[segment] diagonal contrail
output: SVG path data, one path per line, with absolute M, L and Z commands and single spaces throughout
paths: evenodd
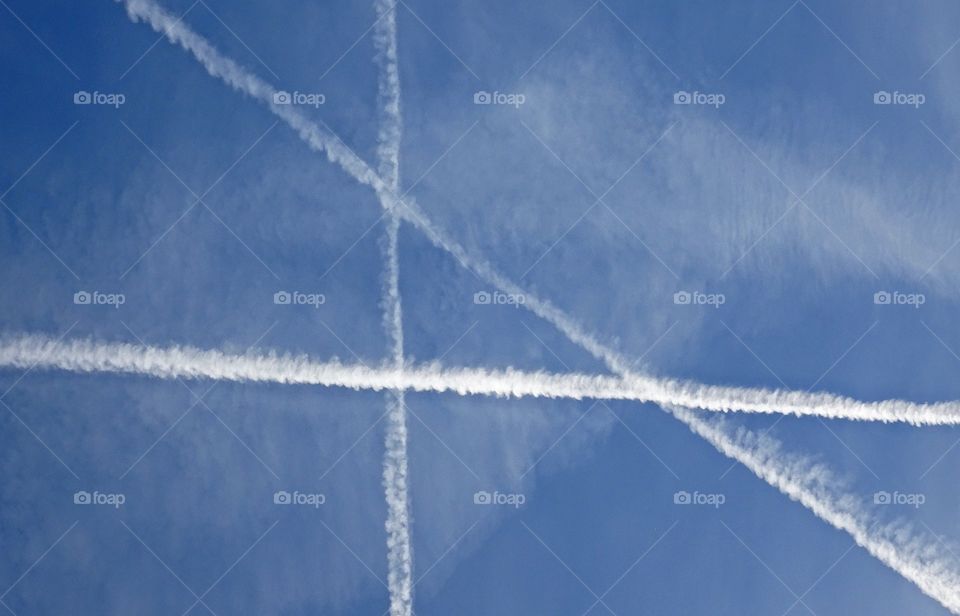
M 336 362 L 318 362 L 307 357 L 284 354 L 231 354 L 216 350 L 204 350 L 186 346 L 160 347 L 98 342 L 86 339 L 63 340 L 34 334 L 0 336 L 0 367 L 59 369 L 77 372 L 105 372 L 137 374 L 160 378 L 187 378 L 314 385 L 376 391 L 416 391 L 520 398 L 625 400 L 665 405 L 691 407 L 714 412 L 784 413 L 833 419 L 912 423 L 917 426 L 960 425 L 960 402 L 919 404 L 903 401 L 864 402 L 830 394 L 720 387 L 640 376 L 596 375 L 574 373 L 560 374 L 503 369 L 445 367 L 437 363 L 415 366 L 401 365 L 391 362 L 379 367 Z
M 271 111 L 286 123 L 313 149 L 325 154 L 329 160 L 340 166 L 358 181 L 388 195 L 394 194 L 380 176 L 368 165 L 334 136 L 319 127 L 304 115 L 288 100 L 284 103 L 276 101 L 274 95 L 280 92 L 273 86 L 223 55 L 204 38 L 192 30 L 181 20 L 151 0 L 115 0 L 125 6 L 129 17 L 135 22 L 143 21 L 171 42 L 180 46 L 192 54 L 211 75 L 221 80 L 236 90 L 268 105 Z
M 434 245 L 452 254 L 466 267 L 504 292 L 522 295 L 526 298 L 525 306 L 560 329 L 566 336 L 596 357 L 603 357 L 608 366 L 615 365 L 614 371 L 626 373 L 629 364 L 590 335 L 572 319 L 547 301 L 528 293 L 498 272 L 482 258 L 474 258 L 461 246 L 427 218 L 413 199 L 404 198 L 391 188 L 383 178 L 334 136 L 311 121 L 292 105 L 274 103 L 274 96 L 278 91 L 271 85 L 221 54 L 205 39 L 190 29 L 186 24 L 151 0 L 115 0 L 124 4 L 131 19 L 135 21 L 143 20 L 155 30 L 192 54 L 211 75 L 220 79 L 235 89 L 266 104 L 270 110 L 293 129 L 309 147 L 324 154 L 361 184 L 369 186 L 376 191 L 384 208 L 397 214 L 423 232 Z
M 125 3 L 128 13 L 133 20 L 145 20 L 155 30 L 186 49 L 199 60 L 210 74 L 221 79 L 236 89 L 267 103 L 272 112 L 288 123 L 310 147 L 325 153 L 329 160 L 338 164 L 358 181 L 374 188 L 382 200 L 385 193 L 394 204 L 400 203 L 399 213 L 425 234 L 432 243 L 456 256 L 462 264 L 506 293 L 522 292 L 519 286 L 499 274 L 482 259 L 467 259 L 467 252 L 427 219 L 412 201 L 404 203 L 369 166 L 331 136 L 314 125 L 290 106 L 279 106 L 272 103 L 273 88 L 220 54 L 205 40 L 150 0 L 116 0 Z M 631 376 L 630 365 L 619 354 L 589 334 L 570 317 L 548 302 L 537 298 L 533 294 L 525 293 L 527 308 L 554 325 L 571 340 L 605 363 L 610 370 L 624 376 Z M 742 451 L 732 448 L 727 454 L 740 461 Z
M 410 525 L 411 521 L 408 476 L 408 435 L 404 389 L 397 389 L 386 394 L 387 424 L 383 470 L 383 482 L 388 512 L 385 525 L 387 537 L 388 586 L 390 595 L 390 611 L 393 616 L 411 616 L 413 604 L 413 563 Z M 378 138 L 379 175 L 384 178 L 391 191 L 396 194 L 400 187 L 400 147 L 402 135 L 401 98 L 397 44 L 396 4 L 387 0 L 376 0 L 374 5 L 377 15 L 374 31 L 374 39 L 378 68 L 378 94 L 380 113 L 380 128 Z M 386 267 L 382 301 L 385 328 L 390 339 L 392 363 L 396 368 L 404 365 L 402 309 L 399 285 L 399 234 L 400 218 L 392 204 L 381 196 L 382 205 L 389 211 L 386 235 L 385 257 Z
M 666 410 L 688 425 L 693 432 L 707 440 L 723 454 L 737 459 L 756 475 L 771 484 L 791 499 L 797 501 L 831 525 L 850 534 L 857 543 L 880 561 L 915 584 L 926 594 L 955 614 L 960 614 L 960 576 L 952 564 L 940 554 L 934 542 L 922 536 L 905 523 L 885 524 L 863 506 L 857 497 L 842 490 L 837 481 L 826 468 L 805 457 L 783 452 L 778 442 L 764 435 L 756 435 L 742 429 L 734 431 L 724 425 L 724 418 L 709 418 L 685 408 L 666 406 Z

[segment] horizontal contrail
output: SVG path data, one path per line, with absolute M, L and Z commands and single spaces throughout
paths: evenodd
M 38 334 L 0 336 L 0 366 L 23 368 L 54 368 L 77 372 L 111 372 L 137 374 L 160 378 L 200 378 L 236 381 L 316 385 L 375 391 L 402 390 L 510 397 L 625 400 L 695 408 L 718 412 L 736 411 L 869 421 L 902 422 L 920 426 L 939 425 L 960 425 L 960 402 L 921 404 L 904 401 L 863 402 L 833 394 L 710 386 L 676 380 L 630 375 L 626 377 L 575 373 L 562 374 L 505 369 L 445 367 L 436 363 L 409 367 L 318 362 L 307 357 L 273 353 L 240 355 L 185 346 L 163 348 L 122 343 L 107 343 L 84 339 L 62 341 Z
M 724 454 L 740 461 L 752 472 L 772 485 L 793 500 L 797 501 L 834 527 L 850 534 L 859 546 L 901 575 L 915 584 L 925 593 L 955 614 L 960 614 L 960 576 L 955 567 L 939 554 L 940 550 L 934 541 L 921 535 L 905 523 L 885 524 L 861 505 L 861 499 L 840 489 L 836 479 L 822 466 L 803 456 L 783 452 L 777 441 L 763 435 L 758 436 L 745 430 L 734 432 L 722 425 L 723 419 L 709 418 L 685 408 L 666 407 L 666 409 L 687 424 L 693 432 L 704 438 Z

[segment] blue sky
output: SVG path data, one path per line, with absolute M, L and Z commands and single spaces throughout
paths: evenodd
M 959 399 L 960 335 L 953 318 L 960 298 L 960 220 L 952 199 L 960 185 L 958 8 L 949 2 L 639 2 L 404 2 L 397 9 L 402 108 L 401 185 L 439 227 L 524 287 L 551 301 L 650 373 L 715 384 L 825 390 L 866 400 L 897 398 L 921 402 Z M 0 15 L 0 140 L 0 311 L 3 331 L 167 346 L 284 351 L 375 364 L 389 354 L 380 307 L 385 219 L 375 193 L 311 150 L 261 103 L 233 91 L 114 2 L 76 4 L 4 0 Z M 383 614 L 388 608 L 381 394 L 322 388 L 3 369 L 0 417 L 0 598 L 10 613 L 184 613 L 191 613 Z M 945 614 L 942 605 L 653 405 L 408 394 L 409 460 L 416 614 Z M 323 95 L 323 105 L 297 107 L 374 165 L 379 118 L 370 2 L 245 2 L 166 0 L 161 5 L 244 67 L 284 91 Z M 495 291 L 407 223 L 400 230 L 400 279 L 407 360 L 459 366 L 607 373 L 603 364 L 523 307 L 475 304 L 475 294 Z M 901 518 L 937 536 L 950 559 L 959 540 L 956 429 L 736 415 L 729 424 L 767 431 L 788 450 L 823 462 L 870 504 L 878 491 L 923 498 L 923 504 L 879 507 L 885 518 Z M 319 507 L 274 505 L 275 491 L 325 495 Z M 474 504 L 478 490 L 524 496 L 520 507 Z M 120 507 L 74 504 L 77 491 L 124 496 Z M 323 294 L 323 305 L 277 305 L 275 292 Z M 677 92 L 723 95 L 719 106 L 674 104 Z M 74 104 L 77 92 L 123 95 L 123 105 Z M 123 294 L 122 306 L 76 304 L 74 294 Z M 878 291 L 923 297 L 923 306 L 875 304 Z M 720 506 L 675 504 L 678 491 L 723 498 Z M 719 306 L 675 304 L 683 291 L 724 298 Z M 478 92 L 523 97 L 523 104 L 474 104 Z M 876 104 L 877 92 L 903 96 L 923 95 L 923 104 Z

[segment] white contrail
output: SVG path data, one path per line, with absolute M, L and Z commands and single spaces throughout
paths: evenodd
M 408 481 L 408 436 L 406 418 L 405 392 L 401 389 L 386 393 L 387 417 L 383 471 L 383 482 L 388 511 L 385 526 L 387 535 L 388 588 L 390 595 L 390 611 L 393 616 L 411 616 L 413 606 L 413 562 L 410 523 L 410 501 Z M 376 17 L 374 39 L 378 71 L 378 96 L 381 117 L 378 142 L 379 174 L 384 179 L 395 195 L 400 188 L 400 146 L 402 135 L 401 97 L 397 45 L 396 4 L 385 0 L 375 0 Z M 381 202 L 388 213 L 385 254 L 386 267 L 382 298 L 385 328 L 391 341 L 391 354 L 395 368 L 404 366 L 402 308 L 399 287 L 399 233 L 400 219 L 393 205 L 381 195 Z
M 378 143 L 379 174 L 395 192 L 399 187 L 399 162 L 402 133 L 401 94 L 398 60 L 396 9 L 396 3 L 389 0 L 375 0 L 375 8 L 377 15 L 374 30 L 374 40 L 376 52 L 376 60 L 379 67 L 378 88 L 381 116 Z
M 553 399 L 591 399 L 624 400 L 696 408 L 717 412 L 737 411 L 771 413 L 785 412 L 799 416 L 911 423 L 915 425 L 960 425 L 960 402 L 944 402 L 926 405 L 902 401 L 863 402 L 830 394 L 719 387 L 639 376 L 593 375 L 577 373 L 562 374 L 504 369 L 445 367 L 437 363 L 416 366 L 345 364 L 337 361 L 319 362 L 306 357 L 286 354 L 231 354 L 216 350 L 203 350 L 187 346 L 157 347 L 77 339 L 66 341 L 40 335 L 25 334 L 0 336 L 0 366 L 23 368 L 55 368 L 78 372 L 113 372 L 137 374 L 160 378 L 200 378 L 237 381 L 316 385 L 375 391 L 403 390 L 503 397 L 529 397 Z
M 631 375 L 631 366 L 621 356 L 585 331 L 571 318 L 548 302 L 540 300 L 500 275 L 482 259 L 469 259 L 464 249 L 448 238 L 423 215 L 412 200 L 402 203 L 395 191 L 390 191 L 382 179 L 367 165 L 332 136 L 321 130 L 289 107 L 272 104 L 273 89 L 261 80 L 244 71 L 235 63 L 223 57 L 208 43 L 150 0 L 125 0 L 128 12 L 134 20 L 144 19 L 156 30 L 194 54 L 212 75 L 222 79 L 233 87 L 267 103 L 272 111 L 291 126 L 310 147 L 326 153 L 329 160 L 338 164 L 358 181 L 374 188 L 383 199 L 385 193 L 394 204 L 400 203 L 399 213 L 428 236 L 431 242 L 451 253 L 482 278 L 506 293 L 522 293 L 526 299 L 525 306 L 555 326 L 571 340 L 605 363 L 610 370 L 624 376 Z M 730 450 L 729 454 L 738 460 L 739 450 Z
M 0 367 L 28 369 L 59 369 L 82 373 L 104 372 L 134 374 L 164 379 L 200 379 L 328 386 L 371 391 L 409 390 L 413 391 L 508 397 L 646 399 L 642 393 L 629 391 L 625 381 L 619 377 L 576 374 L 564 375 L 506 369 L 444 368 L 438 364 L 418 366 L 399 366 L 392 363 L 377 368 L 362 364 L 345 364 L 338 361 L 318 362 L 302 355 L 268 353 L 264 354 L 233 354 L 217 350 L 207 350 L 186 346 L 158 347 L 124 343 L 108 343 L 85 339 L 64 340 L 36 334 L 0 335 Z
M 858 544 L 879 560 L 916 585 L 925 593 L 955 614 L 960 614 L 960 576 L 954 566 L 940 555 L 936 545 L 905 524 L 885 524 L 863 506 L 857 497 L 842 490 L 837 481 L 826 468 L 803 456 L 783 452 L 776 440 L 741 429 L 736 431 L 724 426 L 724 418 L 709 418 L 685 408 L 664 407 L 687 424 L 693 432 L 707 440 L 722 453 L 738 460 L 752 472 L 807 508 L 834 527 L 850 534 Z
M 377 192 L 384 207 L 411 223 L 427 236 L 431 243 L 455 256 L 464 266 L 474 271 L 478 276 L 506 293 L 522 295 L 526 298 L 525 306 L 557 327 L 573 341 L 583 347 L 596 357 L 601 357 L 614 371 L 622 374 L 628 371 L 628 363 L 584 331 L 579 325 L 549 302 L 528 293 L 500 274 L 484 260 L 471 257 L 466 250 L 428 219 L 412 198 L 403 197 L 364 161 L 359 158 L 337 138 L 311 121 L 292 105 L 274 103 L 274 96 L 278 91 L 271 85 L 224 56 L 202 37 L 194 32 L 183 22 L 151 0 L 116 0 L 125 4 L 129 16 L 135 21 L 143 20 L 154 29 L 195 56 L 208 72 L 237 90 L 265 103 L 271 111 L 292 128 L 309 147 L 323 153 L 360 183 L 371 187 Z
M 378 19 L 375 38 L 379 48 L 383 42 L 385 75 L 380 84 L 381 97 L 386 98 L 385 113 L 389 118 L 381 130 L 379 151 L 384 159 L 381 173 L 391 179 L 389 185 L 340 141 L 308 120 L 287 98 L 285 104 L 276 98 L 278 90 L 222 54 L 180 20 L 151 0 L 118 0 L 124 3 L 132 20 L 144 20 L 155 30 L 194 55 L 212 76 L 219 78 L 232 87 L 268 105 L 271 111 L 287 123 L 312 148 L 323 153 L 359 181 L 374 188 L 386 209 L 394 211 L 398 186 L 399 122 L 399 80 L 396 65 L 396 51 L 395 18 L 392 8 L 379 1 L 376 6 L 378 13 L 388 8 L 391 14 Z M 409 511 L 406 480 L 406 436 L 405 403 L 402 391 L 386 395 L 388 405 L 384 479 L 388 508 L 388 573 L 391 596 L 391 610 L 396 614 L 409 614 L 412 604 L 412 554 L 409 535 Z M 402 325 L 399 299 L 397 242 L 399 220 L 395 212 L 388 220 L 387 245 L 387 286 L 384 300 L 388 330 L 392 336 L 394 358 L 402 362 Z
M 313 149 L 325 153 L 329 160 L 339 165 L 357 180 L 378 190 L 384 189 L 385 185 L 377 173 L 334 136 L 323 130 L 303 115 L 288 98 L 285 103 L 277 102 L 275 95 L 280 92 L 268 83 L 223 55 L 204 38 L 189 28 L 184 22 L 151 0 L 115 0 L 125 5 L 128 15 L 134 22 L 143 21 L 174 44 L 180 45 L 197 59 L 210 75 L 223 81 L 234 89 L 268 105 L 271 111 L 290 126 Z

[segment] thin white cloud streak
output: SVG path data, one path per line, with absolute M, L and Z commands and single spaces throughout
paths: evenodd
M 387 534 L 388 585 L 390 596 L 390 611 L 393 616 L 411 616 L 413 609 L 413 563 L 408 475 L 408 434 L 404 390 L 395 390 L 386 394 L 387 416 L 383 470 L 383 483 L 388 512 L 385 527 Z M 400 147 L 402 135 L 401 94 L 398 65 L 396 5 L 388 0 L 376 0 L 374 5 L 377 15 L 374 31 L 374 43 L 378 68 L 378 94 L 380 113 L 380 129 L 378 139 L 379 174 L 395 194 L 400 190 Z M 382 296 L 385 329 L 391 341 L 391 354 L 394 366 L 402 367 L 404 363 L 404 349 L 402 307 L 399 286 L 399 233 L 400 219 L 391 203 L 381 196 L 381 203 L 389 212 L 386 234 L 385 260 L 386 264 Z
M 484 260 L 471 257 L 466 250 L 439 228 L 430 222 L 413 199 L 403 197 L 362 160 L 336 138 L 301 114 L 293 105 L 281 105 L 273 103 L 273 95 L 278 91 L 269 84 L 221 54 L 205 39 L 194 32 L 184 23 L 151 0 L 116 0 L 125 4 L 128 14 L 133 21 L 144 21 L 156 31 L 192 54 L 211 75 L 223 81 L 235 89 L 265 103 L 272 112 L 296 131 L 303 141 L 314 150 L 325 153 L 329 160 L 342 168 L 357 181 L 375 189 L 385 209 L 391 210 L 421 230 L 433 244 L 453 255 L 466 267 L 504 292 L 525 295 L 525 306 L 560 329 L 566 336 L 595 356 L 603 359 L 612 370 L 621 374 L 628 371 L 628 362 L 589 335 L 574 321 L 547 301 L 528 293 L 500 274 Z
M 0 366 L 18 368 L 54 368 L 77 372 L 108 372 L 137 374 L 159 378 L 197 378 L 235 381 L 315 385 L 377 391 L 401 390 L 501 397 L 529 397 L 553 399 L 590 399 L 623 400 L 696 408 L 716 412 L 738 411 L 854 420 L 910 423 L 917 426 L 960 425 L 960 401 L 923 404 L 901 401 L 864 402 L 825 393 L 718 387 L 680 381 L 633 375 L 627 377 L 573 373 L 562 374 L 504 369 L 445 367 L 437 363 L 415 366 L 345 364 L 337 361 L 319 362 L 306 357 L 272 353 L 241 355 L 183 346 L 165 348 L 118 343 L 107 343 L 84 339 L 64 341 L 41 335 L 25 334 L 0 337 Z
M 412 614 L 413 594 L 413 564 L 408 476 L 408 456 L 407 451 L 408 435 L 404 389 L 394 389 L 386 394 L 388 411 L 383 470 L 383 483 L 388 512 L 385 527 L 387 534 L 388 587 L 390 595 L 390 611 L 393 616 L 408 616 Z
M 204 38 L 190 29 L 184 22 L 151 0 L 115 0 L 125 5 L 129 18 L 136 23 L 142 21 L 173 43 L 180 46 L 194 56 L 211 76 L 218 78 L 234 89 L 266 104 L 272 112 L 285 122 L 313 149 L 325 153 L 328 159 L 348 171 L 355 179 L 380 191 L 386 188 L 379 175 L 335 137 L 313 123 L 292 104 L 276 104 L 273 97 L 279 90 L 223 55 Z
M 379 174 L 395 192 L 399 187 L 399 172 L 400 146 L 402 137 L 401 92 L 398 62 L 398 44 L 396 14 L 396 4 L 388 0 L 376 0 L 374 5 L 377 15 L 374 30 L 374 43 L 376 51 L 376 60 L 379 68 L 378 85 L 378 94 L 381 116 L 378 143 Z
M 954 566 L 941 555 L 935 543 L 904 523 L 891 524 L 882 522 L 875 514 L 864 507 L 860 498 L 843 490 L 839 482 L 826 467 L 804 456 L 783 452 L 777 440 L 741 429 L 735 431 L 725 426 L 723 418 L 709 418 L 685 408 L 665 407 L 669 412 L 688 425 L 693 432 L 706 440 L 722 453 L 738 460 L 753 473 L 773 486 L 791 499 L 800 503 L 829 524 L 850 534 L 858 545 L 889 567 L 918 586 L 922 591 L 955 614 L 960 614 L 960 576 Z
M 333 137 L 310 122 L 290 106 L 279 106 L 272 103 L 272 88 L 260 79 L 248 73 L 232 61 L 223 57 L 208 43 L 150 0 L 116 0 L 125 2 L 129 15 L 136 21 L 142 19 L 173 42 L 190 51 L 205 67 L 210 74 L 223 80 L 234 88 L 266 103 L 272 112 L 289 124 L 310 147 L 325 153 L 330 161 L 339 165 L 359 182 L 373 187 L 384 202 L 385 196 L 390 203 L 402 205 L 396 211 L 424 233 L 433 244 L 447 251 L 480 277 L 507 293 L 522 293 L 526 299 L 525 306 L 535 314 L 551 323 L 573 342 L 604 362 L 611 371 L 624 376 L 631 376 L 631 365 L 618 353 L 605 345 L 588 333 L 571 318 L 546 300 L 541 300 L 499 274 L 482 259 L 472 259 L 461 246 L 446 236 L 444 232 L 430 223 L 413 201 L 403 202 L 372 169 Z M 750 450 L 729 449 L 728 454 L 740 462 Z M 941 409 L 952 416 L 957 412 L 955 408 Z M 697 406 L 681 403 L 674 403 L 683 406 Z M 938 419 L 935 424 L 947 423 Z

